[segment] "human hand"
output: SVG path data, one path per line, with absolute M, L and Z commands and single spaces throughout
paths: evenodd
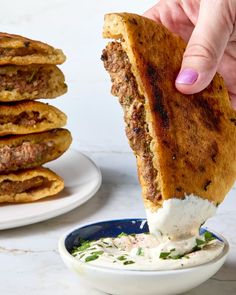
M 187 94 L 197 93 L 207 87 L 215 75 L 216 71 L 220 73 L 224 79 L 230 95 L 233 108 L 236 108 L 236 0 L 230 0 L 160 0 L 156 5 L 147 11 L 144 15 L 158 22 L 160 22 L 171 31 L 181 36 L 188 44 L 184 54 L 180 72 L 176 80 L 176 88 L 181 92 Z

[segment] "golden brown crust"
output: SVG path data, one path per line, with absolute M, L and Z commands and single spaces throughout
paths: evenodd
M 0 138 L 0 173 L 3 174 L 21 169 L 32 168 L 36 167 L 48 162 L 56 159 L 62 155 L 69 147 L 72 140 L 70 132 L 66 129 L 56 129 L 40 133 L 36 133 L 27 135 L 21 135 L 9 136 Z
M 15 182 L 15 183 L 27 181 L 32 180 L 37 177 L 41 177 L 41 178 L 45 179 L 45 183 L 38 187 L 33 188 L 16 194 L 12 193 L 4 194 L 0 194 L 0 203 L 15 203 L 30 202 L 58 194 L 59 192 L 63 190 L 64 186 L 64 180 L 55 173 L 49 169 L 41 167 L 37 167 L 39 168 L 17 171 L 17 172 L 5 175 L 0 175 L 0 187 L 5 182 Z
M 217 74 L 207 89 L 198 94 L 185 96 L 175 89 L 175 79 L 180 68 L 185 45 L 184 41 L 177 36 L 171 33 L 161 25 L 151 20 L 134 14 L 121 13 L 106 15 L 103 36 L 107 38 L 121 39 L 122 46 L 128 55 L 132 70 L 137 82 L 140 94 L 146 98 L 145 103 L 146 119 L 152 140 L 150 148 L 154 155 L 153 164 L 158 172 L 156 181 L 161 185 L 162 199 L 157 206 L 149 202 L 146 194 L 148 184 L 142 176 L 142 170 L 145 169 L 141 158 L 137 157 L 139 176 L 146 206 L 153 208 L 160 206 L 164 200 L 175 197 L 180 198 L 192 193 L 205 199 L 218 203 L 222 202 L 225 196 L 235 181 L 236 173 L 236 112 L 231 108 L 228 94 L 222 78 Z
M 1 82 L 0 87 L 0 101 L 5 102 L 17 101 L 24 100 L 30 100 L 44 98 L 54 98 L 62 95 L 67 92 L 67 86 L 65 83 L 65 78 L 61 70 L 57 66 L 53 65 L 30 65 L 26 66 L 0 66 L 0 78 Z
M 53 48 L 53 47 L 45 43 L 27 38 L 17 35 L 5 33 L 0 33 L 0 50 L 1 54 L 0 61 L 0 65 L 10 64 L 17 65 L 42 64 L 62 64 L 66 58 L 62 50 Z
M 61 111 L 55 107 L 50 105 L 39 102 L 31 101 L 26 101 L 22 102 L 8 104 L 0 104 L 0 136 L 8 135 L 13 134 L 13 135 L 24 134 L 37 133 L 57 128 L 63 127 L 66 123 L 67 118 L 65 114 Z

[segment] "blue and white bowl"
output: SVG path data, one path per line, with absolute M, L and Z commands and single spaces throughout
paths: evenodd
M 76 273 L 80 280 L 88 284 L 94 288 L 109 294 L 122 295 L 157 295 L 178 294 L 189 290 L 199 285 L 211 277 L 218 271 L 225 261 L 229 250 L 229 246 L 227 240 L 219 234 L 212 233 L 216 238 L 224 242 L 225 245 L 222 253 L 215 259 L 207 263 L 197 266 L 181 269 L 173 270 L 157 271 L 117 269 L 113 269 L 101 266 L 97 266 L 86 263 L 76 259 L 70 253 L 73 248 L 80 245 L 80 240 L 94 240 L 107 237 L 115 237 L 123 232 L 127 234 L 135 234 L 148 232 L 148 227 L 145 219 L 136 218 L 134 219 L 125 219 L 104 221 L 82 226 L 77 229 L 73 230 L 62 237 L 59 241 L 59 252 L 64 262 L 70 270 Z M 202 233 L 206 230 L 201 229 Z

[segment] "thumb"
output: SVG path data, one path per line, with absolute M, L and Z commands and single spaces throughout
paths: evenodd
M 197 23 L 185 51 L 180 72 L 176 80 L 176 88 L 181 92 L 187 94 L 191 94 L 199 92 L 208 86 L 212 80 L 215 74 L 228 42 L 233 28 L 233 24 L 231 12 L 227 4 L 228 1 L 224 0 L 220 1 L 221 0 L 216 1 L 202 0 L 201 2 L 198 19 Z

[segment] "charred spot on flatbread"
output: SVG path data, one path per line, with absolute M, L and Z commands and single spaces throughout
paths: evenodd
M 175 80 L 181 66 L 182 58 L 186 45 L 182 39 L 168 31 L 164 26 L 144 17 L 128 13 L 106 14 L 103 34 L 105 38 L 115 38 L 114 42 L 109 43 L 102 55 L 104 66 L 111 76 L 112 86 L 112 94 L 118 97 L 124 111 L 124 117 L 126 125 L 126 133 L 137 160 L 138 172 L 143 194 L 145 205 L 154 210 L 162 206 L 163 201 L 172 198 L 183 198 L 187 195 L 193 194 L 218 204 L 222 201 L 234 182 L 236 175 L 236 149 L 235 111 L 231 109 L 228 93 L 222 78 L 217 74 L 210 85 L 203 92 L 193 95 L 185 95 L 177 91 L 175 87 Z

